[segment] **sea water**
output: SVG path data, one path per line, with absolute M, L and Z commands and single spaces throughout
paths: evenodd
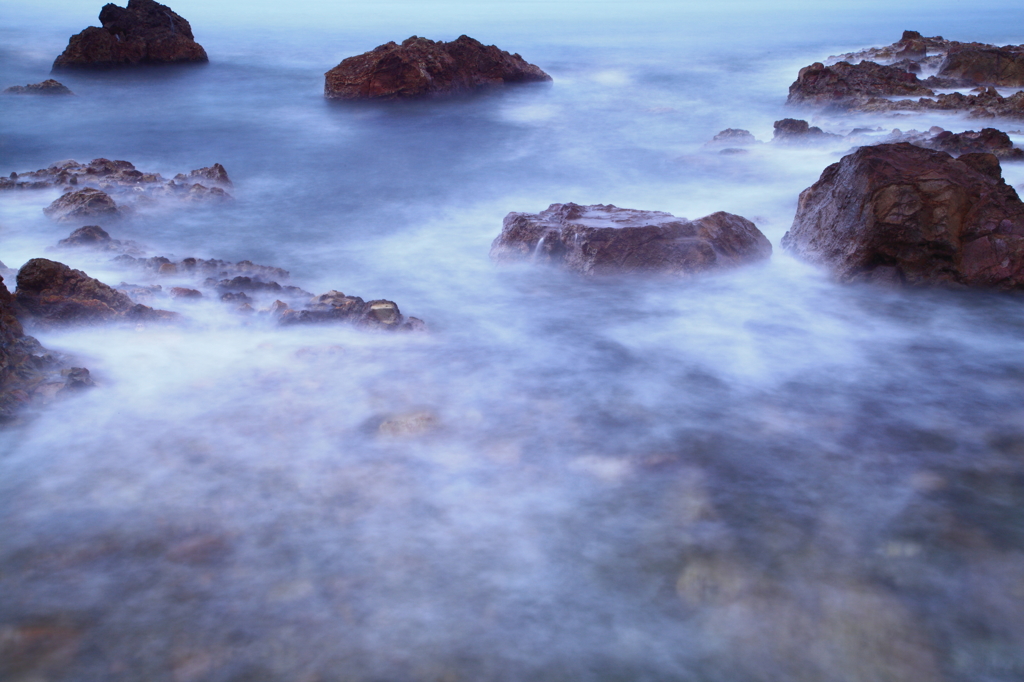
M 592 680 L 823 681 L 1008 681 L 1024 678 L 1024 305 L 1019 295 L 841 285 L 780 249 L 800 193 L 850 146 L 790 148 L 762 143 L 734 156 L 703 145 L 724 128 L 745 128 L 765 142 L 781 117 L 805 118 L 829 131 L 1000 127 L 1022 144 L 1021 121 L 978 121 L 947 114 L 829 115 L 784 106 L 798 68 L 828 56 L 897 40 L 905 28 L 964 41 L 1021 44 L 1024 9 L 1009 3 L 914 3 L 402 2 L 180 2 L 173 3 L 211 57 L 204 66 L 57 75 L 75 98 L 5 97 L 0 102 L 0 173 L 29 171 L 66 159 L 120 158 L 165 177 L 221 162 L 234 182 L 227 205 L 154 205 L 106 228 L 115 239 L 140 241 L 149 255 L 247 260 L 286 268 L 297 287 L 391 300 L 429 326 L 425 334 L 376 334 L 341 326 L 277 328 L 268 315 L 239 316 L 211 297 L 191 304 L 158 294 L 146 303 L 185 314 L 185 325 L 28 330 L 90 371 L 98 385 L 0 432 L 0 678 L 5 680 L 332 681 Z M 664 211 L 692 219 L 723 209 L 752 219 L 776 248 L 771 262 L 695 279 L 583 278 L 531 263 L 496 268 L 487 253 L 505 215 L 567 201 Z M 414 35 L 449 41 L 463 33 L 516 53 L 550 73 L 554 82 L 416 103 L 343 104 L 323 99 L 323 73 L 346 57 Z M 0 0 L 0 86 L 40 82 L 72 34 L 97 23 L 98 2 Z M 0 260 L 14 269 L 31 257 L 53 257 L 112 284 L 195 286 L 187 277 L 123 269 L 103 254 L 48 250 L 79 224 L 53 224 L 40 211 L 60 193 L 44 190 L 0 195 Z M 1024 166 L 1003 165 L 1007 182 L 1024 189 Z

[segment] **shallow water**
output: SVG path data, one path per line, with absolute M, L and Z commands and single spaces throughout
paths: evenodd
M 106 229 L 156 255 L 244 259 L 285 267 L 303 289 L 390 299 L 429 324 L 429 335 L 380 335 L 345 328 L 278 329 L 263 318 L 234 317 L 215 302 L 150 301 L 191 318 L 187 326 L 35 332 L 45 346 L 80 357 L 100 386 L 0 433 L 0 674 L 3 680 L 715 680 L 1020 680 L 1024 670 L 1024 316 L 1019 295 L 840 286 L 778 249 L 800 193 L 847 150 L 756 147 L 746 156 L 724 156 L 702 145 L 724 127 L 745 128 L 767 141 L 774 120 L 795 114 L 836 133 L 857 127 L 979 129 L 979 122 L 938 115 L 829 118 L 783 107 L 797 68 L 837 53 L 894 41 L 905 28 L 955 39 L 1017 44 L 1023 10 L 985 4 L 967 19 L 941 5 L 840 5 L 827 15 L 804 4 L 761 9 L 736 3 L 698 10 L 654 3 L 537 3 L 274 7 L 175 2 L 212 58 L 206 67 L 58 77 L 79 96 L 61 101 L 5 97 L 0 125 L 0 172 L 27 171 L 64 159 L 121 158 L 166 177 L 220 161 L 233 178 L 235 202 L 219 207 L 154 207 Z M 666 211 L 693 219 L 723 209 L 753 219 L 777 248 L 770 264 L 689 280 L 584 279 L 531 265 L 495 268 L 487 252 L 505 214 L 569 201 Z M 550 72 L 555 82 L 451 101 L 390 105 L 339 105 L 322 99 L 323 72 L 345 57 L 414 33 L 447 40 L 464 33 L 518 53 Z M 55 1 L 24 7 L 0 1 L 0 86 L 41 81 L 70 34 L 93 22 L 99 6 Z M 78 225 L 52 224 L 40 213 L 57 192 L 0 195 L 0 260 L 10 266 L 48 254 L 107 281 L 176 286 L 195 282 L 119 269 L 102 255 L 45 251 Z M 1024 166 L 1006 166 L 1007 181 L 1024 189 Z

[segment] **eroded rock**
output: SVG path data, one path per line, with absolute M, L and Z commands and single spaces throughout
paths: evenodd
M 901 143 L 862 147 L 824 170 L 819 181 L 801 193 L 793 225 L 782 241 L 783 247 L 804 259 L 827 268 L 839 281 L 871 281 L 922 285 L 943 284 L 1010 289 L 1024 288 L 1024 206 L 1014 189 L 1003 181 L 998 159 L 992 154 L 970 153 L 955 159 L 947 153 Z
M 810 126 L 806 120 L 787 118 L 775 122 L 772 143 L 792 145 L 813 144 L 841 140 L 842 136 L 826 132 L 816 126 Z
M 528 63 L 518 54 L 511 54 L 494 46 L 486 46 L 464 35 L 451 42 L 444 42 L 413 36 L 399 44 L 390 42 L 364 54 L 347 58 L 325 74 L 325 97 L 332 99 L 362 100 L 415 98 L 468 92 L 484 87 L 515 83 L 550 81 L 550 77 L 538 67 Z
M 690 221 L 662 212 L 619 208 L 612 205 L 583 206 L 568 203 L 553 204 L 539 214 L 511 213 L 504 219 L 502 233 L 492 242 L 491 258 L 499 262 L 530 260 L 554 264 L 587 275 L 648 272 L 682 275 L 738 266 L 770 258 L 771 244 L 752 222 L 733 214 L 718 212 L 695 221 Z
M 54 62 L 53 70 L 77 68 L 105 68 L 143 64 L 207 62 L 208 58 L 204 48 L 195 41 L 189 22 L 166 6 L 151 0 L 129 0 L 125 8 L 110 4 L 104 5 L 98 16 L 103 28 L 90 27 L 70 38 L 68 46 Z

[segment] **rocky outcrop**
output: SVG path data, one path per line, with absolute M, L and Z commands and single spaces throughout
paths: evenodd
M 75 230 L 66 238 L 59 241 L 56 248 L 61 249 L 79 248 L 100 251 L 107 251 L 113 253 L 139 255 L 143 253 L 141 245 L 133 241 L 124 241 L 112 239 L 108 233 L 101 227 L 96 225 L 88 225 Z
M 902 143 L 863 147 L 824 170 L 818 182 L 801 193 L 793 226 L 781 241 L 784 248 L 806 260 L 824 266 L 840 281 L 872 281 L 921 285 L 944 284 L 1005 289 L 1024 289 L 1024 206 L 1014 189 L 1002 180 L 999 160 L 991 154 L 971 153 L 956 159 L 946 153 Z
M 79 68 L 105 68 L 144 64 L 207 62 L 208 58 L 204 49 L 195 40 L 189 23 L 166 6 L 151 0 L 129 0 L 125 8 L 110 4 L 104 6 L 98 15 L 103 28 L 90 27 L 70 38 L 68 46 L 54 62 L 53 70 Z
M 850 107 L 873 97 L 908 96 L 933 96 L 934 92 L 919 81 L 916 75 L 898 68 L 865 61 L 855 64 L 842 61 L 828 67 L 819 62 L 800 70 L 797 79 L 789 88 L 788 104 L 832 105 Z
M 946 57 L 939 69 L 938 76 L 972 84 L 988 86 L 1024 87 L 1024 46 L 1011 46 L 999 47 L 983 45 L 959 45 L 949 49 Z
M 683 275 L 737 266 L 770 258 L 771 244 L 751 221 L 732 214 L 718 212 L 695 221 L 689 221 L 663 212 L 626 209 L 608 205 L 583 206 L 568 203 L 554 204 L 540 214 L 510 213 L 504 220 L 502 233 L 492 243 L 491 258 L 499 262 L 526 260 L 556 264 L 569 270 L 588 275 L 643 272 Z
M 74 93 L 68 88 L 54 79 L 49 79 L 39 83 L 22 86 L 12 86 L 7 88 L 2 92 L 5 94 L 18 94 L 59 95 L 73 95 Z
M 959 92 L 940 94 L 933 98 L 923 98 L 916 100 L 891 100 L 879 98 L 870 98 L 857 104 L 856 109 L 865 112 L 939 111 L 954 112 L 964 112 L 973 118 L 995 118 L 1024 119 L 1024 90 L 1004 98 L 994 87 L 984 89 L 979 89 L 972 94 L 964 94 Z
M 122 213 L 111 197 L 104 192 L 93 188 L 87 188 L 66 193 L 43 209 L 44 214 L 57 222 L 66 222 L 101 218 L 108 219 L 117 219 L 122 217 Z
M 220 163 L 216 163 L 212 166 L 199 169 L 193 170 L 187 175 L 183 174 L 179 174 L 174 177 L 174 181 L 179 181 L 183 183 L 190 184 L 201 181 L 210 184 L 229 187 L 233 184 L 230 179 L 225 168 Z
M 463 35 L 449 43 L 413 36 L 399 44 L 390 42 L 364 54 L 347 58 L 325 74 L 325 97 L 332 99 L 367 100 L 416 98 L 463 93 L 490 86 L 552 80 L 538 67 L 528 63 L 518 54 L 511 54 Z
M 134 303 L 127 295 L 79 271 L 58 262 L 37 258 L 27 262 L 18 272 L 15 302 L 19 315 L 31 319 L 38 324 L 47 326 L 74 323 L 84 323 L 108 321 L 169 321 L 178 318 L 177 314 Z
M 759 143 L 755 136 L 747 130 L 728 128 L 716 134 L 705 146 L 712 147 L 741 147 L 755 145 Z

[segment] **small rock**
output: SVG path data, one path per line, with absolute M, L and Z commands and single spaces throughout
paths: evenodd
M 28 94 L 51 95 L 73 95 L 74 93 L 64 85 L 53 79 L 48 79 L 39 83 L 22 86 L 12 86 L 5 89 L 3 94 Z
M 86 218 L 101 217 L 111 219 L 120 218 L 122 214 L 117 205 L 110 196 L 101 190 L 90 188 L 86 188 L 67 193 L 50 204 L 44 211 L 47 216 L 59 222 L 66 222 Z

